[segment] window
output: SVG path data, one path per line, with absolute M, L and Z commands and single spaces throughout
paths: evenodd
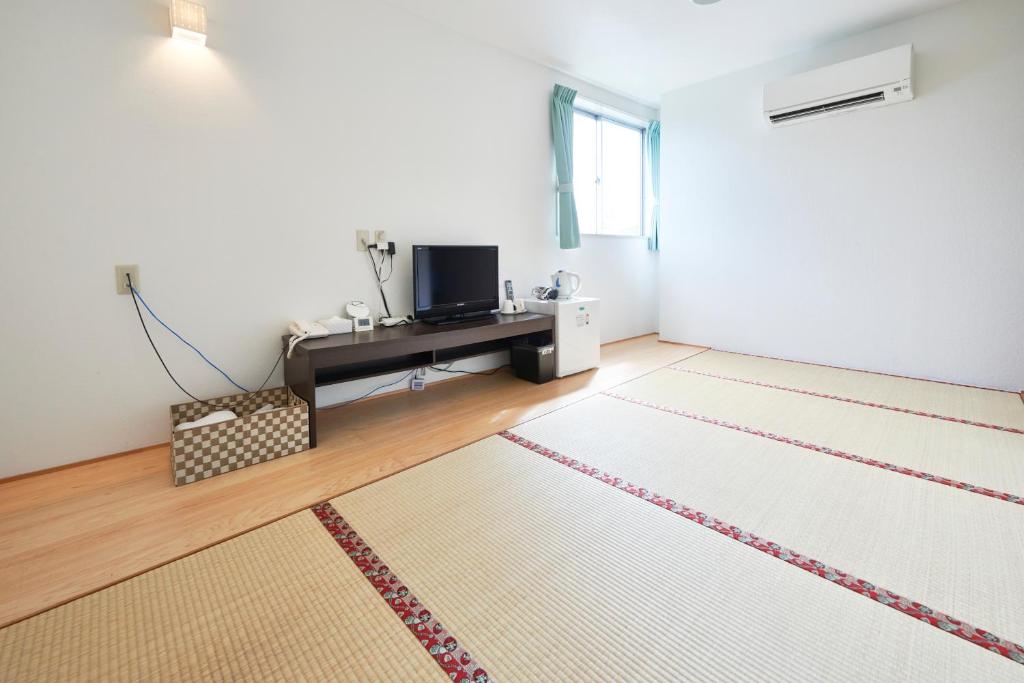
M 643 236 L 644 160 L 644 129 L 578 109 L 574 113 L 574 145 L 573 154 L 574 188 L 581 234 Z

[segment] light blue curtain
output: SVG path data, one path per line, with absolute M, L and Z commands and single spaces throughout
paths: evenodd
M 661 125 L 660 121 L 651 121 L 648 127 L 646 138 L 647 156 L 650 168 L 650 180 L 652 203 L 650 218 L 648 241 L 648 248 L 652 251 L 660 251 L 659 237 L 661 213 L 660 206 L 660 141 Z
M 559 85 L 555 85 L 551 103 L 551 118 L 557 177 L 557 209 L 556 228 L 562 250 L 580 248 L 579 225 L 573 187 L 573 105 L 578 91 Z

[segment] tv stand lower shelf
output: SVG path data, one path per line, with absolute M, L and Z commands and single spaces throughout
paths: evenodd
M 285 360 L 285 381 L 294 393 L 306 401 L 309 407 L 310 447 L 317 446 L 316 388 L 353 380 L 408 370 L 509 349 L 513 344 L 525 342 L 540 345 L 553 343 L 554 316 L 524 312 L 518 315 L 492 315 L 441 326 L 418 322 L 408 325 L 376 328 L 370 331 L 349 333 L 302 341 L 295 346 L 292 357 Z M 288 336 L 282 340 L 287 348 Z

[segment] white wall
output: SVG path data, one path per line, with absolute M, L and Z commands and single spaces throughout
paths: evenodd
M 1024 388 L 1024 53 L 1024 3 L 1014 0 L 968 1 L 792 57 L 674 92 L 663 98 L 663 229 L 660 280 L 660 328 L 664 339 L 714 345 L 720 348 L 1017 390 Z M 915 101 L 770 131 L 761 118 L 762 85 L 782 77 L 909 42 L 915 45 Z
M 169 440 L 167 405 L 183 400 L 158 365 L 142 335 L 130 298 L 114 295 L 114 264 L 140 263 L 142 292 L 163 317 L 245 384 L 259 384 L 276 355 L 287 320 L 336 314 L 349 299 L 376 300 L 365 253 L 354 251 L 355 229 L 386 229 L 401 251 L 388 294 L 398 312 L 410 309 L 409 246 L 414 243 L 498 243 L 503 274 L 523 293 L 562 266 L 583 274 L 585 293 L 603 298 L 605 341 L 656 331 L 656 261 L 640 239 L 585 238 L 581 251 L 561 252 L 554 237 L 548 97 L 555 81 L 578 86 L 583 94 L 649 118 L 650 111 L 370 0 L 311 0 L 300 4 L 265 0 L 209 0 L 209 49 L 196 48 L 168 38 L 167 3 L 132 0 L 61 2 L 6 0 L 0 6 L 0 23 L 8 29 L 0 46 L 0 288 L 5 335 L 0 354 L 5 398 L 0 416 L 0 477 Z M 155 336 L 184 385 L 206 396 L 230 393 L 230 386 L 162 331 Z M 323 400 L 338 401 L 361 392 L 363 384 L 330 392 Z

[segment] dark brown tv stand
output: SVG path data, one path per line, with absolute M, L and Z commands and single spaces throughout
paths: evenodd
M 295 393 L 306 401 L 309 407 L 310 447 L 317 446 L 316 411 L 316 387 L 443 363 L 508 349 L 515 343 L 551 344 L 553 340 L 553 316 L 524 312 L 518 315 L 492 315 L 441 326 L 419 322 L 392 327 L 379 327 L 371 330 L 302 341 L 295 346 L 292 357 L 285 360 L 285 381 Z M 287 348 L 288 337 L 283 340 Z

